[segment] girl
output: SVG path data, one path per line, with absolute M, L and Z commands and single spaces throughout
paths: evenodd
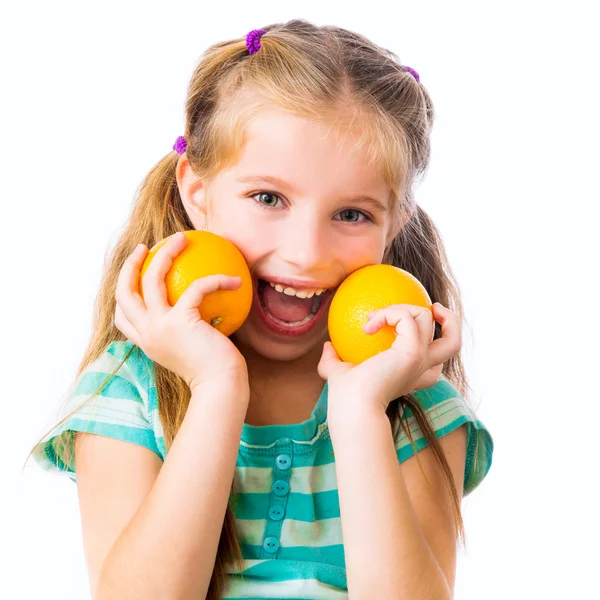
M 209 47 L 192 76 L 187 100 L 185 134 L 144 180 L 126 229 L 115 247 L 97 299 L 94 331 L 59 425 L 34 448 L 35 459 L 46 468 L 64 471 L 77 481 L 86 559 L 94 599 L 241 598 L 373 598 L 440 599 L 453 597 L 457 541 L 462 532 L 460 500 L 483 480 L 491 464 L 492 440 L 466 402 L 466 380 L 461 360 L 461 303 L 437 229 L 413 199 L 412 184 L 428 167 L 434 107 L 415 70 L 400 65 L 396 57 L 355 33 L 296 20 L 251 32 L 245 37 Z M 327 308 L 336 287 L 355 269 L 384 261 L 412 272 L 425 286 L 434 302 L 435 334 L 431 342 L 431 312 L 408 305 L 390 306 L 372 314 L 364 332 L 374 333 L 387 323 L 399 333 L 393 348 L 357 366 L 341 362 L 327 338 Z M 159 251 L 142 281 L 144 299 L 135 291 L 147 249 L 168 235 L 193 228 L 210 230 L 232 241 L 243 252 L 253 276 L 254 298 L 250 316 L 229 339 L 201 319 L 197 308 L 203 296 L 218 289 L 237 289 L 240 279 L 217 275 L 200 279 L 170 308 L 163 279 L 186 240 L 176 235 Z

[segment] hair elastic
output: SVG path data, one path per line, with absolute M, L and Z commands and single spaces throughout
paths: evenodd
M 179 136 L 176 140 L 174 145 L 173 146 L 173 150 L 175 150 L 178 154 L 182 154 L 186 151 L 187 145 L 187 143 L 184 137 L 185 136 Z
M 264 33 L 268 31 L 259 29 L 260 30 L 251 30 L 246 36 L 246 46 L 250 54 L 254 54 L 261 48 L 260 39 Z
M 411 73 L 418 83 L 420 82 L 420 78 L 418 73 L 413 69 L 411 67 L 405 66 L 403 65 L 402 67 L 406 70 Z

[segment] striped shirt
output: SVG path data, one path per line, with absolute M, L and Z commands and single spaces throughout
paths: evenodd
M 229 586 L 223 598 L 248 600 L 265 598 L 339 600 L 348 598 L 344 554 L 333 449 L 327 425 L 327 383 L 308 420 L 297 424 L 259 426 L 243 425 L 234 477 L 236 486 L 234 510 L 244 561 L 244 571 L 229 570 Z M 132 346 L 132 342 L 113 342 L 100 357 L 86 368 L 70 390 L 62 412 L 63 416 L 79 409 L 40 442 L 34 452 L 34 458 L 44 469 L 66 474 L 76 482 L 74 459 L 67 461 L 56 452 L 55 443 L 59 435 L 72 444 L 74 432 L 89 432 L 143 445 L 165 460 L 166 450 L 159 414 L 153 362 L 137 347 L 102 392 L 85 402 L 117 368 Z M 493 443 L 489 433 L 452 384 L 443 375 L 433 387 L 415 392 L 439 438 L 465 423 L 467 436 L 467 456 L 463 493 L 468 494 L 484 479 L 491 465 Z M 398 459 L 401 463 L 414 454 L 414 447 L 401 428 L 395 438 Z M 413 417 L 408 415 L 408 423 L 417 451 L 428 445 Z

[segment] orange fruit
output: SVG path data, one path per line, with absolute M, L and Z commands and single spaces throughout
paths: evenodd
M 363 333 L 363 326 L 367 323 L 369 312 L 396 304 L 408 304 L 427 308 L 432 312 L 432 302 L 425 288 L 412 274 L 395 266 L 384 264 L 368 265 L 355 271 L 344 280 L 336 291 L 330 305 L 328 319 L 328 326 L 330 339 L 337 353 L 343 361 L 358 364 L 375 355 L 390 348 L 397 336 L 395 328 L 386 324 L 375 334 Z M 432 339 L 433 341 L 435 320 L 432 313 Z
M 171 267 L 165 277 L 168 303 L 173 306 L 192 282 L 207 275 L 222 274 L 232 276 L 241 276 L 242 280 L 241 286 L 236 290 L 220 290 L 207 294 L 203 299 L 199 307 L 201 317 L 227 336 L 235 332 L 243 323 L 247 317 L 251 308 L 253 292 L 252 280 L 248 266 L 242 254 L 232 242 L 214 233 L 196 230 L 187 230 L 183 232 L 187 240 L 187 245 L 174 259 Z M 141 280 L 158 250 L 172 236 L 168 236 L 150 249 L 142 266 L 140 278 L 140 293 L 142 297 Z

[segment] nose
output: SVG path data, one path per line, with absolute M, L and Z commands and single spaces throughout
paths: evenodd
M 318 222 L 314 216 L 307 216 L 299 219 L 297 214 L 295 218 L 287 218 L 285 227 L 281 227 L 279 239 L 279 253 L 282 260 L 295 268 L 298 274 L 308 274 L 329 269 L 332 263 L 333 253 L 332 240 L 328 229 Z

